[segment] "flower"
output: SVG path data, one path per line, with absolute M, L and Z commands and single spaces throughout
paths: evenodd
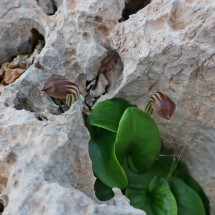
M 49 96 L 54 97 L 52 98 L 64 99 L 68 96 L 71 95 L 75 97 L 76 99 L 76 101 L 79 97 L 79 90 L 77 86 L 77 85 L 70 81 L 64 78 L 52 78 L 47 81 L 42 90 L 42 91 L 46 92 Z
M 158 93 L 153 94 L 148 101 L 145 108 L 145 112 L 146 112 L 150 115 L 151 115 L 153 111 L 161 117 L 165 119 L 169 120 L 173 114 L 176 108 L 176 104 L 166 95 L 160 92 L 156 92 Z

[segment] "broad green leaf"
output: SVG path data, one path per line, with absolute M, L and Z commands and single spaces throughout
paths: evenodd
M 176 170 L 174 174 L 174 177 L 177 177 L 181 179 L 189 186 L 195 191 L 197 192 L 197 193 L 200 197 L 204 205 L 205 210 L 206 214 L 206 215 L 210 215 L 210 209 L 209 200 L 203 189 L 199 183 L 191 176 L 187 167 L 186 164 L 181 161 L 180 160 L 177 166 Z
M 112 188 L 116 187 L 120 189 L 124 189 L 127 185 L 127 179 L 125 174 L 115 155 L 115 149 L 114 145 L 115 137 L 115 133 L 109 131 L 104 129 L 95 127 L 91 127 L 90 130 L 91 135 L 91 139 L 89 143 L 89 152 L 92 163 L 94 173 L 103 183 L 111 188 Z
M 189 171 L 185 163 L 181 161 L 179 161 L 177 165 L 177 167 L 173 175 L 175 177 L 177 177 L 183 180 L 183 181 L 186 180 L 187 176 L 189 175 Z
M 197 192 L 197 193 L 200 197 L 204 205 L 205 210 L 206 214 L 206 215 L 210 215 L 210 205 L 209 200 L 207 196 L 201 186 L 193 177 L 189 175 L 184 182 L 192 188 L 193 190 Z
M 129 156 L 138 171 L 141 172 L 152 166 L 160 150 L 161 146 L 161 142 L 159 132 L 156 124 L 152 118 L 147 114 L 137 108 L 129 107 L 124 113 L 121 118 L 117 132 L 115 145 L 116 149 L 116 154 L 119 161 L 121 165 L 125 165 Z
M 170 181 L 170 186 L 171 190 L 175 197 L 177 203 L 178 209 L 178 215 L 205 215 L 204 205 L 203 204 L 200 197 L 199 196 L 194 190 L 184 183 L 181 179 L 177 178 L 172 178 Z
M 154 177 L 150 183 L 149 188 L 148 190 L 142 190 L 130 188 L 128 187 L 126 190 L 126 195 L 130 200 L 131 205 L 139 209 L 140 209 L 144 210 L 147 214 L 148 215 L 177 215 L 177 208 L 176 201 L 174 197 L 174 196 L 170 190 L 168 183 L 165 179 L 158 177 Z
M 154 210 L 153 212 L 153 208 L 154 206 L 152 200 L 151 202 L 151 197 L 147 190 L 141 190 L 128 187 L 125 192 L 126 197 L 130 200 L 130 204 L 134 207 L 138 209 L 140 209 L 146 212 L 147 214 L 148 215 L 155 215 Z
M 132 188 L 139 189 L 147 189 L 151 180 L 156 176 L 159 176 L 167 179 L 167 178 L 169 174 L 173 159 L 172 157 L 159 157 L 154 163 L 150 169 L 148 169 L 143 173 L 138 173 L 140 174 L 133 172 L 127 165 L 127 168 L 124 168 L 128 181 L 128 186 Z
M 125 100 L 119 98 L 116 98 L 112 99 L 103 101 L 96 105 L 96 106 L 91 113 L 88 118 L 87 121 L 88 124 L 91 125 L 103 128 L 113 132 L 115 132 L 117 131 L 120 119 L 124 112 L 127 108 L 133 106 Z
M 97 178 L 94 185 L 95 194 L 97 198 L 101 201 L 106 201 L 112 199 L 114 197 L 114 193 L 113 193 L 112 189 L 104 184 Z

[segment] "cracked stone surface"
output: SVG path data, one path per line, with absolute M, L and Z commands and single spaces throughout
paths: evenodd
M 145 214 L 144 212 L 131 207 L 126 199 L 119 195 L 115 197 L 114 201 L 102 204 L 95 200 L 93 189 L 94 178 L 88 153 L 89 134 L 84 124 L 82 116 L 82 108 L 88 104 L 89 108 L 98 101 L 114 97 L 122 97 L 142 108 L 149 96 L 157 91 L 162 91 L 172 98 L 177 104 L 177 110 L 170 122 L 155 117 L 167 148 L 174 146 L 180 150 L 185 146 L 182 158 L 188 165 L 193 176 L 201 183 L 211 200 L 212 215 L 215 211 L 215 155 L 215 84 L 215 42 L 214 38 L 215 14 L 215 5 L 214 0 L 153 0 L 143 8 L 142 0 L 134 8 L 130 8 L 132 1 L 122 0 L 46 0 L 42 1 L 14 0 L 1 0 L 0 5 L 0 77 L 2 82 L 9 63 L 19 61 L 18 69 L 22 69 L 20 64 L 22 56 L 29 56 L 26 62 L 31 62 L 21 71 L 10 79 L 13 81 L 0 85 L 0 186 L 1 192 L 0 196 L 5 206 L 4 215 L 73 214 Z M 73 81 L 79 86 L 82 100 L 75 103 L 69 110 L 60 115 L 58 106 L 45 94 L 41 90 L 45 82 L 53 75 L 62 75 Z M 128 20 L 123 21 L 122 17 L 125 5 L 131 15 Z M 38 51 L 35 41 L 41 40 L 41 34 L 44 39 L 44 47 Z M 140 4 L 141 8 L 136 7 Z

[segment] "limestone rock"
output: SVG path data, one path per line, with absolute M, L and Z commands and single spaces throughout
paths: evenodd
M 81 99 L 86 93 L 86 82 L 96 80 L 101 61 L 108 56 L 108 34 L 114 27 L 121 15 L 119 12 L 123 9 L 124 4 L 123 0 L 115 1 L 100 1 L 99 5 L 93 1 L 37 1 L 17 0 L 12 2 L 5 0 L 0 2 L 0 28 L 1 32 L 0 39 L 0 61 L 1 65 L 0 78 L 7 86 L 1 86 L 0 109 L 0 184 L 1 193 L 0 199 L 4 206 L 3 214 L 32 215 L 44 214 L 48 215 L 85 214 L 121 214 L 126 215 L 131 214 L 144 215 L 145 213 L 130 206 L 128 200 L 118 194 L 113 201 L 102 204 L 95 199 L 93 187 L 95 181 L 88 152 L 89 133 L 84 124 L 82 113 L 83 105 L 80 101 L 74 103 L 70 109 L 62 114 L 59 110 L 59 106 L 55 104 L 51 98 L 41 91 L 44 84 L 52 75 L 63 75 L 79 84 L 82 94 Z M 97 92 L 99 96 L 104 93 L 108 82 L 103 74 L 100 74 L 105 86 L 99 85 Z M 18 75 L 10 76 L 17 71 L 23 74 L 19 77 Z
M 152 94 L 158 91 L 164 92 L 172 98 L 177 104 L 177 110 L 170 122 L 156 118 L 163 138 L 167 147 L 176 146 L 180 152 L 185 147 L 183 154 L 183 160 L 188 164 L 193 175 L 203 186 L 208 194 L 211 200 L 212 213 L 215 213 L 215 204 L 214 193 L 215 185 L 210 182 L 214 180 L 215 168 L 214 169 L 215 158 L 215 118 L 214 95 L 215 89 L 214 85 L 215 81 L 215 74 L 214 70 L 215 66 L 214 59 L 215 52 L 214 43 L 214 17 L 215 5 L 214 1 L 196 0 L 189 1 L 187 0 L 156 0 L 134 15 L 130 16 L 130 19 L 117 25 L 111 33 L 112 49 L 116 50 L 122 59 L 124 68 L 123 73 L 123 79 L 120 86 L 110 95 L 105 95 L 102 99 L 108 98 L 110 96 L 124 97 L 141 108 L 144 108 L 145 103 Z
M 36 215 L 37 214 L 93 214 L 145 214 L 142 212 L 130 207 L 128 203 L 120 206 L 116 206 L 98 205 L 88 197 L 94 195 L 93 189 L 94 177 L 92 173 L 91 164 L 88 153 L 88 148 L 89 134 L 83 123 L 82 114 L 81 112 L 82 108 L 80 102 L 76 102 L 69 111 L 61 115 L 54 116 L 48 113 L 42 117 L 29 112 L 25 110 L 16 110 L 10 107 L 0 114 L 0 131 L 1 153 L 0 158 L 1 162 L 0 167 L 1 178 L 0 182 L 1 188 L 1 198 L 4 202 L 5 209 L 4 214 Z
M 47 214 L 144 214 L 144 212 L 131 207 L 122 196 L 116 197 L 112 202 L 101 204 L 95 201 L 93 190 L 94 178 L 88 153 L 89 134 L 84 124 L 82 116 L 82 108 L 89 108 L 96 103 L 107 98 L 122 97 L 143 108 L 148 97 L 157 91 L 162 91 L 172 98 L 177 104 L 177 110 L 170 123 L 154 116 L 158 124 L 164 141 L 167 147 L 176 146 L 179 151 L 186 145 L 182 158 L 189 166 L 192 173 L 203 186 L 211 199 L 212 213 L 215 213 L 215 186 L 213 182 L 215 175 L 214 163 L 215 145 L 215 127 L 214 88 L 215 76 L 214 19 L 215 4 L 213 0 L 169 0 L 137 1 L 134 6 L 133 1 L 117 0 L 52 0 L 39 1 L 17 0 L 2 0 L 0 4 L 0 80 L 3 80 L 7 69 L 23 69 L 23 73 L 20 77 L 16 76 L 8 82 L 7 86 L 0 85 L 0 178 L 1 198 L 5 206 L 4 214 L 30 215 Z M 79 85 L 82 100 L 75 103 L 71 109 L 61 114 L 59 106 L 41 90 L 45 82 L 53 75 L 62 75 Z M 23 63 L 23 55 L 27 56 Z M 91 97 L 87 97 L 91 91 Z

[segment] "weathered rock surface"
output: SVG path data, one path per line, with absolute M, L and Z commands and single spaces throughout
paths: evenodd
M 186 0 L 155 0 L 145 8 L 134 15 L 128 20 L 117 25 L 111 33 L 112 49 L 117 50 L 124 64 L 123 77 L 121 84 L 113 95 L 126 98 L 143 109 L 145 103 L 149 96 L 157 91 L 165 92 L 168 95 L 177 103 L 177 110 L 170 123 L 161 119 L 156 119 L 159 125 L 162 135 L 167 146 L 171 147 L 171 145 L 178 146 L 180 152 L 185 145 L 183 157 L 196 179 L 203 185 L 211 200 L 212 214 L 215 213 L 215 185 L 214 180 L 215 170 L 214 166 L 215 160 L 215 108 L 214 104 L 215 94 L 215 62 L 214 31 L 215 5 L 214 1 L 194 0 L 190 1 Z
M 0 158 L 1 162 L 0 167 L 1 181 L 0 179 L 1 193 L 0 197 L 3 201 L 5 207 L 4 214 L 18 214 L 22 215 L 39 214 L 110 214 L 145 214 L 133 208 L 124 200 L 119 200 L 122 205 L 118 206 L 97 205 L 89 196 L 94 196 L 93 191 L 94 177 L 92 173 L 91 164 L 88 154 L 88 148 L 89 134 L 83 123 L 82 114 L 82 106 L 80 102 L 76 102 L 69 111 L 63 114 L 54 116 L 50 114 L 46 114 L 46 119 L 42 116 L 36 115 L 25 110 L 16 110 L 8 106 L 4 112 L 0 114 L 0 130 L 1 154 Z
M 83 106 L 80 101 L 75 103 L 68 111 L 60 115 L 59 108 L 41 89 L 48 78 L 54 75 L 64 75 L 79 84 L 83 97 L 86 93 L 86 82 L 95 80 L 102 60 L 109 55 L 106 38 L 117 22 L 120 17 L 120 12 L 124 5 L 124 1 L 112 1 L 108 3 L 101 0 L 99 6 L 96 2 L 76 1 L 30 1 L 19 0 L 15 1 L 0 1 L 0 8 L 0 60 L 2 64 L 0 74 L 1 81 L 0 114 L 0 185 L 1 191 L 0 198 L 4 205 L 3 214 L 32 215 L 44 214 L 48 215 L 85 214 L 114 214 L 124 215 L 133 214 L 144 215 L 145 213 L 130 206 L 126 198 L 118 195 L 111 201 L 104 204 L 99 203 L 95 197 L 93 187 L 95 179 L 92 170 L 91 163 L 88 153 L 88 142 L 90 137 L 83 120 L 82 113 Z M 101 83 L 95 93 L 98 97 L 105 92 L 105 88 L 108 84 L 105 77 L 101 73 L 100 77 L 105 83 L 104 87 Z M 44 40 L 45 46 L 38 46 Z
M 16 62 L 20 56 L 28 55 L 26 67 L 7 82 L 8 86 L 0 86 L 1 95 L 0 100 L 0 169 L 1 197 L 5 206 L 4 214 L 8 215 L 59 214 L 144 214 L 144 212 L 134 209 L 121 197 L 116 199 L 116 205 L 99 204 L 94 201 L 93 187 L 94 179 L 88 154 L 88 146 L 89 134 L 83 123 L 82 114 L 82 105 L 80 101 L 75 103 L 70 110 L 60 115 L 59 107 L 46 95 L 41 90 L 47 79 L 53 75 L 63 75 L 79 85 L 83 100 L 90 106 L 101 100 L 115 96 L 125 98 L 142 108 L 149 96 L 157 91 L 162 91 L 172 98 L 177 104 L 177 110 L 170 122 L 156 118 L 165 143 L 170 148 L 172 144 L 180 150 L 186 146 L 182 157 L 189 166 L 192 173 L 203 186 L 211 199 L 212 213 L 215 213 L 215 155 L 215 86 L 215 48 L 214 44 L 215 8 L 214 0 L 153 0 L 147 7 L 141 0 L 132 8 L 132 1 L 118 0 L 63 0 L 30 1 L 26 0 L 2 0 L 0 4 L 0 65 L 0 80 L 4 79 L 8 65 L 12 62 Z M 45 43 L 43 50 L 35 48 L 42 39 Z M 137 5 L 145 6 L 142 10 L 138 10 Z M 129 19 L 123 22 L 132 13 L 136 12 Z

